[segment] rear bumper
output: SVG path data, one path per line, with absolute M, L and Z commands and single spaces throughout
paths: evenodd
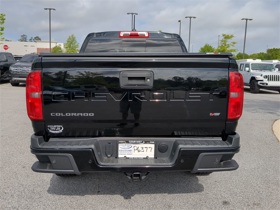
M 119 141 L 132 141 L 139 140 L 139 138 L 122 138 L 118 137 L 102 138 L 52 138 L 48 142 L 44 142 L 43 137 L 33 135 L 31 138 L 31 152 L 37 157 L 39 161 L 35 162 L 32 167 L 33 171 L 38 172 L 66 174 L 80 174 L 85 172 L 104 171 L 139 172 L 146 172 L 159 170 L 164 171 L 180 170 L 181 171 L 190 171 L 191 173 L 223 171 L 237 170 L 238 164 L 231 158 L 239 151 L 240 145 L 240 138 L 238 134 L 230 135 L 225 142 L 218 138 L 141 138 L 141 141 L 151 141 L 155 142 L 155 158 L 147 159 L 138 159 L 118 158 L 118 145 Z
M 258 81 L 258 83 L 259 87 L 264 89 L 273 90 L 277 91 L 280 90 L 280 81 L 276 81 L 274 82 L 270 81 L 269 83 L 264 81 Z
M 26 83 L 26 79 L 27 75 L 21 76 L 17 76 L 19 75 L 15 76 L 12 76 L 10 80 L 10 82 L 15 82 Z

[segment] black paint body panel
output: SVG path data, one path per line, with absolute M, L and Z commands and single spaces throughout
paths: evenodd
M 38 134 L 43 134 L 47 136 L 74 137 L 80 137 L 141 136 L 145 137 L 170 136 L 221 136 L 234 133 L 237 123 L 232 121 L 228 127 L 227 114 L 229 76 L 229 71 L 237 71 L 236 62 L 230 58 L 230 54 L 215 55 L 197 54 L 175 54 L 171 55 L 165 54 L 158 55 L 150 54 L 131 54 L 113 55 L 100 54 L 45 55 L 33 63 L 33 70 L 42 70 L 44 127 L 41 122 L 33 122 L 34 131 Z M 120 84 L 120 76 L 123 72 L 127 75 L 128 88 L 122 88 Z M 152 75 L 152 86 L 146 86 L 142 83 L 149 81 L 146 75 Z M 143 75 L 144 71 L 149 73 Z

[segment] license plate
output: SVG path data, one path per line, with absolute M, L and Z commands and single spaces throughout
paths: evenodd
M 152 142 L 147 142 L 149 143 L 143 142 L 132 142 L 134 143 L 128 142 L 120 142 L 118 146 L 118 157 L 121 158 L 125 157 L 128 158 L 154 158 L 154 143 Z

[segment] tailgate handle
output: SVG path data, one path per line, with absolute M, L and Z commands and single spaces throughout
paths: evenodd
M 123 89 L 152 89 L 153 87 L 154 75 L 152 71 L 142 70 L 128 70 L 124 71 L 121 71 L 120 74 L 120 87 Z

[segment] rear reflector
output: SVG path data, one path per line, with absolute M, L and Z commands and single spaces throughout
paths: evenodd
M 149 33 L 147 32 L 139 32 L 134 31 L 130 32 L 120 32 L 119 37 L 122 38 L 149 38 Z
M 229 95 L 228 114 L 228 120 L 236 120 L 240 118 L 242 114 L 243 109 L 244 93 L 244 84 L 242 75 L 238 72 L 230 72 L 229 77 Z
M 27 111 L 28 117 L 32 120 L 43 120 L 42 104 L 42 100 L 41 73 L 40 71 L 37 71 L 29 73 L 26 82 L 26 101 Z

